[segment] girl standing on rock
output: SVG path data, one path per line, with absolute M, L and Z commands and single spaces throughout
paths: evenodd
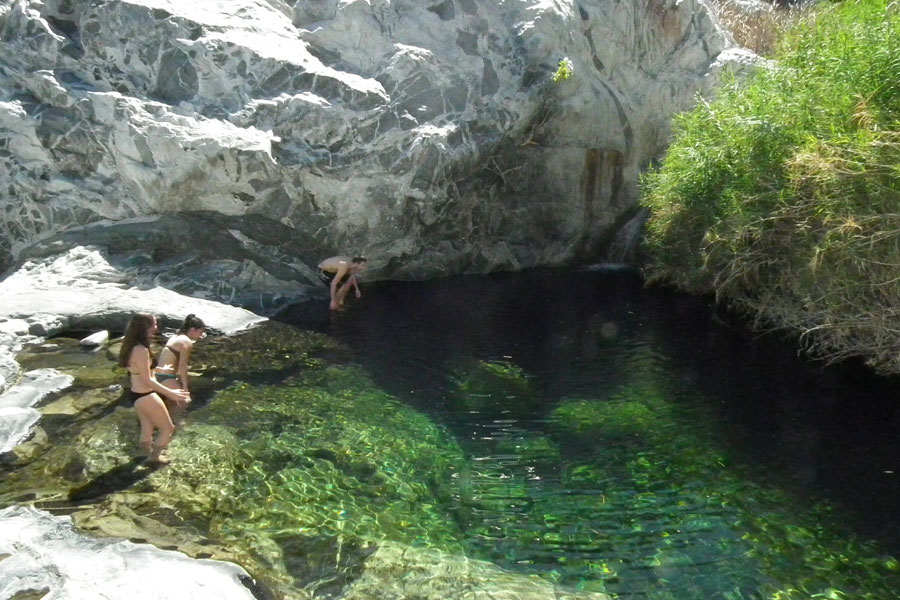
M 168 388 L 157 381 L 152 373 L 150 347 L 152 335 L 158 330 L 155 315 L 139 313 L 132 316 L 126 328 L 119 355 L 119 366 L 126 368 L 130 375 L 130 385 L 129 398 L 139 417 L 141 430 L 139 440 L 140 446 L 148 455 L 150 462 L 157 463 L 165 463 L 169 461 L 161 454 L 168 445 L 175 430 L 171 417 L 162 397 L 166 397 L 177 404 L 186 404 L 191 399 L 186 391 Z M 153 437 L 154 431 L 159 431 L 154 443 Z

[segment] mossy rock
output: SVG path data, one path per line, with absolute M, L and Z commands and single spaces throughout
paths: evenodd
M 571 436 L 583 444 L 593 443 L 600 439 L 609 439 L 622 440 L 647 438 L 651 436 L 655 420 L 654 412 L 641 402 L 631 401 L 621 402 L 577 399 L 565 401 L 554 409 L 550 416 L 550 421 L 558 435 Z
M 338 353 L 342 348 L 330 338 L 322 334 L 303 330 L 272 321 L 267 321 L 250 329 L 231 336 L 211 337 L 196 343 L 191 362 L 191 370 L 211 378 L 217 377 L 225 381 L 242 380 L 246 373 L 252 373 L 255 382 L 269 378 L 273 381 L 302 369 L 323 367 L 325 363 L 320 356 L 330 353 Z
M 479 360 L 456 369 L 452 378 L 455 394 L 468 410 L 490 413 L 520 413 L 530 411 L 538 399 L 529 379 L 523 369 L 513 363 L 506 361 L 491 361 Z
M 214 537 L 239 545 L 252 544 L 252 552 L 261 560 L 291 573 L 299 585 L 311 578 L 324 578 L 323 572 L 309 573 L 311 567 L 285 563 L 285 556 L 310 556 L 333 547 L 335 552 L 322 560 L 331 569 L 338 559 L 361 561 L 371 544 L 387 539 L 459 552 L 461 534 L 447 507 L 453 494 L 454 475 L 463 459 L 456 442 L 427 418 L 372 385 L 365 373 L 355 368 L 312 368 L 273 386 L 236 383 L 217 393 L 206 407 L 193 413 L 192 419 L 227 428 L 235 438 L 237 480 L 232 491 L 220 497 L 211 529 Z M 341 549 L 348 551 L 356 547 L 359 556 L 341 555 Z

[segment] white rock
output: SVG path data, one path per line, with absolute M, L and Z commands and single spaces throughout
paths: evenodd
M 103 345 L 107 343 L 109 339 L 109 330 L 101 330 L 84 338 L 79 341 L 79 345 L 86 347 L 95 347 Z
M 48 395 L 64 390 L 73 384 L 74 378 L 53 369 L 40 369 L 24 373 L 21 382 L 11 388 L 0 396 L 0 453 L 7 452 L 27 437 L 32 427 L 40 419 L 40 413 L 32 407 Z
M 25 439 L 39 420 L 41 416 L 40 412 L 32 408 L 25 408 L 14 406 L 0 406 L 0 454 L 11 450 Z
M 668 142 L 672 115 L 693 105 L 697 93 L 711 87 L 734 41 L 711 14 L 707 0 L 659 0 L 648 4 L 615 0 L 467 0 L 454 2 L 201 0 L 134 0 L 103 3 L 88 10 L 83 3 L 16 0 L 3 17 L 4 42 L 0 47 L 0 129 L 9 133 L 0 194 L 0 269 L 11 266 L 33 243 L 86 224 L 206 210 L 236 219 L 251 215 L 291 229 L 279 236 L 304 240 L 309 269 L 335 249 L 380 257 L 369 266 L 369 277 L 410 279 L 551 265 L 623 247 L 605 243 L 619 217 L 634 209 L 640 169 L 660 156 Z M 304 274 L 286 269 L 296 254 L 260 228 L 250 235 L 271 249 L 265 269 L 277 279 Z M 553 82 L 553 74 L 564 57 L 575 70 L 569 80 Z M 28 102 L 48 107 L 38 118 Z
M 23 319 L 5 319 L 0 321 L 0 333 L 4 333 L 15 336 L 23 336 L 28 334 L 29 330 L 29 324 L 27 320 Z
M 135 544 L 124 540 L 98 539 L 79 533 L 73 526 L 69 517 L 58 517 L 30 507 L 13 506 L 0 511 L 0 555 L 7 555 L 0 563 L 0 600 L 7 600 L 29 591 L 50 590 L 45 597 L 57 600 L 94 600 L 101 598 L 140 600 L 253 600 L 253 595 L 239 581 L 250 576 L 242 568 L 232 563 L 209 560 L 194 560 L 179 552 L 161 550 L 146 544 Z

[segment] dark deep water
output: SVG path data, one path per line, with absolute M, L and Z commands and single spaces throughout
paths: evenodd
M 754 336 L 705 300 L 645 288 L 633 272 L 543 270 L 520 274 L 457 278 L 423 283 L 384 282 L 363 284 L 363 299 L 347 298 L 348 310 L 328 317 L 298 309 L 285 310 L 278 320 L 327 333 L 350 346 L 352 355 L 385 390 L 436 420 L 453 433 L 474 465 L 460 486 L 460 521 L 469 528 L 471 553 L 510 568 L 522 567 L 574 585 L 559 565 L 603 558 L 621 577 L 606 577 L 610 591 L 627 597 L 654 596 L 663 582 L 686 597 L 722 595 L 721 583 L 761 578 L 744 570 L 743 557 L 753 553 L 740 544 L 728 523 L 748 520 L 746 515 L 767 515 L 747 528 L 765 537 L 772 519 L 817 506 L 804 523 L 772 535 L 773 556 L 791 555 L 798 546 L 829 546 L 832 537 L 876 544 L 883 555 L 900 553 L 900 386 L 896 380 L 875 377 L 858 366 L 826 367 L 798 358 L 794 341 L 772 336 Z M 596 440 L 576 439 L 552 457 L 533 447 L 543 434 L 559 429 L 561 405 L 585 408 L 583 399 L 636 410 L 650 396 L 663 398 L 670 421 L 645 423 L 648 432 L 628 429 Z M 702 446 L 722 455 L 718 462 L 740 472 L 742 478 L 724 477 L 708 467 L 694 469 L 666 461 L 702 437 Z M 530 392 L 471 382 L 474 362 L 526 378 Z M 691 581 L 678 585 L 677 565 L 691 564 Z M 816 526 L 822 513 L 842 531 Z M 732 515 L 730 498 L 748 502 Z M 557 507 L 554 515 L 534 509 L 537 505 Z M 816 540 L 793 540 L 796 530 Z M 469 392 L 469 401 L 460 401 L 461 385 Z

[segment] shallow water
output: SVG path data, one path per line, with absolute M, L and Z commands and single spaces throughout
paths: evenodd
M 648 600 L 861 598 L 884 600 L 900 597 L 900 519 L 897 515 L 900 425 L 896 382 L 869 376 L 861 368 L 827 368 L 798 359 L 792 341 L 750 335 L 703 300 L 645 289 L 631 271 L 548 271 L 415 283 L 365 284 L 363 299 L 349 298 L 347 311 L 329 316 L 326 305 L 288 309 L 275 321 L 241 335 L 203 340 L 194 354 L 194 402 L 170 449 L 172 465 L 150 470 L 132 458 L 138 423 L 115 387 L 114 349 L 86 357 L 71 340 L 20 356 L 27 368 L 70 364 L 77 388 L 42 407 L 44 438 L 30 441 L 26 459 L 0 464 L 0 505 L 29 502 L 73 517 L 88 530 L 181 548 L 189 554 L 238 561 L 270 588 L 291 598 L 296 590 L 322 598 L 459 598 L 468 590 L 546 599 L 561 591 L 592 599 L 591 592 Z M 533 575 L 545 588 L 514 594 Z M 501 568 L 472 563 L 459 558 L 481 559 Z
M 625 597 L 720 598 L 807 597 L 843 593 L 850 597 L 899 598 L 896 556 L 900 548 L 900 415 L 896 382 L 872 377 L 859 368 L 827 368 L 797 358 L 793 341 L 750 335 L 728 317 L 719 317 L 707 301 L 644 289 L 635 274 L 624 271 L 543 271 L 525 274 L 451 279 L 421 284 L 387 283 L 367 286 L 363 300 L 348 299 L 348 310 L 321 322 L 287 310 L 282 319 L 326 332 L 349 345 L 353 357 L 382 388 L 444 426 L 460 445 L 466 462 L 456 477 L 452 506 L 467 554 L 581 589 L 600 589 Z

